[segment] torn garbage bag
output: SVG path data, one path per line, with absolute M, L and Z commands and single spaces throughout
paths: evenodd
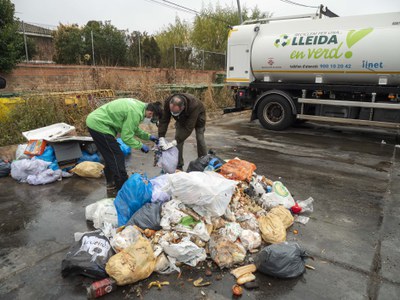
M 162 203 L 147 203 L 137 211 L 135 212 L 126 225 L 135 225 L 143 229 L 159 230 L 163 228 L 160 226 L 161 216 L 161 209 Z
M 110 277 L 116 280 L 118 286 L 125 285 L 134 283 L 138 281 L 149 277 L 154 271 L 156 263 L 156 259 L 150 242 L 146 238 L 139 236 L 137 240 L 131 245 L 122 251 L 110 258 L 106 266 L 106 270 Z
M 98 279 L 108 277 L 108 276 L 105 270 L 105 266 L 110 257 L 114 255 L 114 252 L 108 240 L 100 230 L 85 233 L 78 242 L 75 242 L 69 250 L 62 262 L 62 276 L 65 277 L 71 275 L 82 275 Z
M 206 260 L 206 252 L 204 248 L 201 248 L 192 242 L 191 242 L 189 237 L 184 237 L 182 241 L 176 244 L 170 243 L 165 241 L 159 242 L 163 248 L 165 253 L 169 256 L 176 259 L 179 262 L 181 262 L 193 267 L 194 267 L 200 262 Z
M 299 276 L 305 272 L 305 261 L 304 261 L 307 256 L 306 252 L 296 243 L 292 242 L 283 242 L 285 243 L 276 244 L 265 247 L 255 258 L 255 263 L 257 267 L 257 270 L 267 275 L 279 278 L 294 278 Z
M 147 179 L 147 178 L 137 173 L 135 173 L 125 182 L 121 189 L 118 193 L 114 203 L 117 210 L 118 216 L 118 226 L 122 226 L 126 224 L 135 212 L 139 210 L 144 204 L 150 202 L 152 195 L 152 185 Z

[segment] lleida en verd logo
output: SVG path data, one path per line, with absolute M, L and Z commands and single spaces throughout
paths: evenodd
M 320 34 L 304 36 L 298 36 L 292 37 L 288 34 L 281 34 L 274 42 L 274 46 L 277 48 L 283 48 L 289 46 L 295 47 L 297 46 L 315 46 L 312 48 L 304 49 L 304 47 L 300 50 L 293 50 L 290 55 L 290 59 L 313 58 L 318 58 L 322 57 L 327 58 L 339 58 L 343 56 L 349 60 L 353 54 L 349 49 L 374 30 L 371 28 L 365 28 L 367 29 L 355 30 L 350 30 L 347 34 L 345 41 L 348 49 L 344 53 L 344 49 L 342 49 L 343 43 L 338 41 L 338 34 Z M 319 45 L 319 49 L 314 47 Z

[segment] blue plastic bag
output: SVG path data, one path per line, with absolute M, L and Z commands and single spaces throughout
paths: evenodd
M 52 146 L 46 146 L 46 147 L 42 155 L 38 156 L 35 157 L 38 159 L 40 159 L 51 163 L 49 166 L 50 169 L 55 170 L 59 169 L 58 162 L 56 158 L 54 150 Z
M 121 189 L 118 193 L 116 198 L 114 202 L 118 215 L 118 226 L 122 226 L 126 224 L 135 212 L 139 210 L 143 205 L 150 202 L 152 197 L 152 184 L 146 177 L 139 174 L 135 173 L 125 182 Z
M 117 142 L 119 143 L 121 151 L 123 152 L 125 156 L 126 156 L 131 154 L 131 148 L 123 142 L 121 138 L 117 138 Z
M 96 162 L 100 162 L 100 158 L 98 154 L 97 153 L 91 154 L 83 150 L 82 152 L 82 156 L 79 159 L 77 163 L 80 163 L 86 161 Z

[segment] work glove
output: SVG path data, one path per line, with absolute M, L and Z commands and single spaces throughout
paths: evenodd
M 153 143 L 158 144 L 159 140 L 158 137 L 151 135 L 150 137 L 150 141 L 155 142 Z
M 143 144 L 141 148 L 141 151 L 145 153 L 148 153 L 149 151 L 149 147 L 147 145 Z
M 164 142 L 161 146 L 159 143 L 159 148 L 160 146 L 161 150 L 165 151 L 171 148 L 176 146 L 177 145 L 177 141 L 175 140 L 171 141 L 173 142 L 167 143 L 166 143 L 164 139 Z

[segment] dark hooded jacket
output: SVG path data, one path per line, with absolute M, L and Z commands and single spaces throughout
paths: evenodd
M 158 133 L 159 137 L 165 137 L 171 117 L 175 119 L 179 128 L 179 134 L 177 134 L 176 139 L 179 144 L 188 138 L 192 132 L 194 128 L 200 128 L 205 126 L 206 120 L 205 108 L 202 102 L 190 94 L 182 93 L 174 94 L 167 98 L 164 103 L 164 110 L 162 118 L 159 122 Z M 177 95 L 181 96 L 184 100 L 185 106 L 184 110 L 180 114 L 179 116 L 172 116 L 169 105 L 172 98 Z

